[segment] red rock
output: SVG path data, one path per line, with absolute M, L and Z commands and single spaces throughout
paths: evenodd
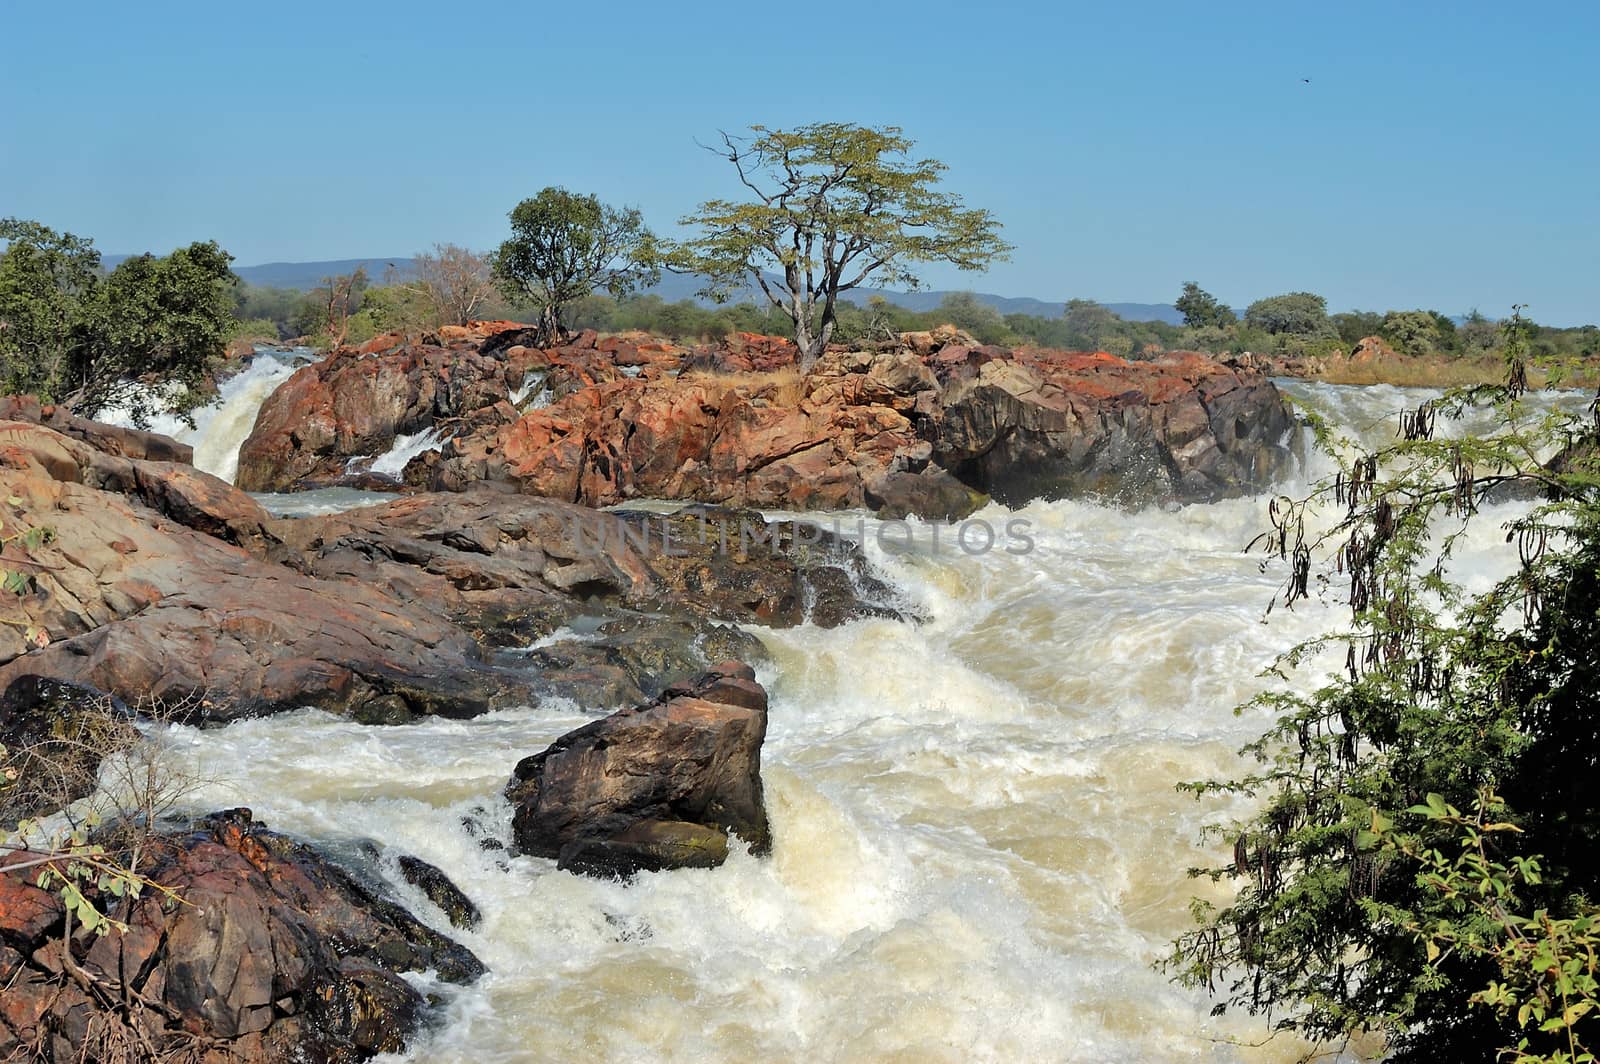
M 298 370 L 271 395 L 259 412 L 252 432 L 241 447 L 236 483 L 247 491 L 282 491 L 343 481 L 349 473 L 350 459 L 384 454 L 398 435 L 421 431 L 444 419 L 465 416 L 508 399 L 513 375 L 518 385 L 533 359 L 514 366 L 502 359 L 426 345 L 407 345 L 381 355 L 342 350 Z
M 138 1039 L 175 1058 L 260 1064 L 293 1058 L 352 1062 L 403 1050 L 422 1018 L 425 1001 L 398 973 L 433 969 L 445 982 L 471 983 L 485 968 L 470 951 L 425 926 L 304 846 L 267 831 L 244 810 L 233 810 L 200 820 L 191 832 L 147 838 L 139 872 L 163 887 L 123 901 L 98 892 L 91 877 L 80 888 L 129 928 L 72 942 L 74 964 L 103 985 L 114 987 L 137 972 L 137 992 L 151 1006 L 140 1015 Z M 5 989 L 0 996 L 0 1055 L 22 1057 L 24 1046 L 37 1041 L 56 1060 L 96 1059 L 89 1029 L 107 1027 L 133 1045 L 134 1035 L 122 1018 L 63 975 L 63 909 L 57 895 L 31 886 L 37 868 L 8 874 L 3 869 L 29 856 L 23 853 L 0 864 L 0 966 Z

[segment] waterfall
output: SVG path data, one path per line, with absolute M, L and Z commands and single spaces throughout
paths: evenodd
M 413 458 L 429 450 L 440 447 L 444 441 L 444 432 L 435 426 L 410 434 L 400 435 L 396 437 L 389 451 L 375 459 L 369 468 L 372 473 L 397 480 L 401 479 L 406 464 Z M 353 464 L 363 459 L 352 459 Z
M 193 428 L 176 416 L 161 415 L 151 419 L 150 429 L 189 445 L 194 449 L 194 466 L 231 483 L 237 474 L 239 449 L 252 430 L 259 410 L 266 400 L 295 370 L 313 355 L 309 348 L 296 348 L 288 352 L 267 348 L 257 348 L 256 356 L 246 369 L 222 382 L 217 398 L 207 406 L 193 410 Z M 132 427 L 133 421 L 125 408 L 111 408 L 100 413 L 97 419 L 105 423 Z

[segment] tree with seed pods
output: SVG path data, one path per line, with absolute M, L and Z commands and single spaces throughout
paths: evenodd
M 1256 813 L 1219 827 L 1228 857 L 1192 873 L 1233 888 L 1226 904 L 1195 902 L 1196 928 L 1178 940 L 1166 964 L 1177 980 L 1215 995 L 1217 1012 L 1235 1009 L 1268 1016 L 1275 1028 L 1336 1045 L 1376 1033 L 1395 1061 L 1582 1061 L 1596 1043 L 1596 970 L 1600 949 L 1594 906 L 1600 892 L 1600 538 L 1600 395 L 1587 408 L 1529 400 L 1526 326 L 1516 312 L 1506 325 L 1506 383 L 1451 392 L 1401 414 L 1392 444 L 1364 454 L 1313 418 L 1319 440 L 1341 458 L 1340 472 L 1302 498 L 1275 501 L 1269 530 L 1252 545 L 1287 570 L 1276 607 L 1308 608 L 1325 599 L 1348 609 L 1348 625 L 1287 652 L 1273 670 L 1282 677 L 1342 658 L 1342 668 L 1308 693 L 1276 686 L 1250 704 L 1275 714 L 1274 727 L 1244 751 L 1253 768 L 1238 778 L 1183 784 L 1197 796 L 1227 795 L 1252 801 Z M 1464 537 L 1478 522 L 1502 521 L 1505 573 L 1486 588 L 1469 588 L 1459 570 Z M 1474 409 L 1495 413 L 1494 431 L 1450 439 L 1437 430 Z

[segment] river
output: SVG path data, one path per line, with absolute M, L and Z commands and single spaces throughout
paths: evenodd
M 550 702 L 475 718 L 378 729 L 309 710 L 212 730 L 171 729 L 167 740 L 209 780 L 191 800 L 197 810 L 244 804 L 274 828 L 337 844 L 370 838 L 444 867 L 484 911 L 478 932 L 456 932 L 492 969 L 476 987 L 442 988 L 443 1016 L 405 1058 L 416 1062 L 609 1061 L 1291 1061 L 1305 1046 L 1283 1037 L 1255 1049 L 1267 1028 L 1245 1017 L 1211 1017 L 1209 999 L 1174 987 L 1152 965 L 1187 925 L 1199 828 L 1227 811 L 1174 791 L 1175 782 L 1237 771 L 1236 749 L 1268 725 L 1260 714 L 1234 715 L 1275 653 L 1337 621 L 1337 609 L 1314 604 L 1262 616 L 1280 576 L 1240 550 L 1267 523 L 1266 497 L 1128 513 L 1083 502 L 1037 503 L 1013 512 L 994 505 L 980 515 L 998 528 L 1016 517 L 1032 522 L 1031 553 L 898 552 L 866 539 L 875 564 L 930 620 L 921 625 L 870 619 L 835 629 L 759 630 L 772 656 L 757 669 L 773 698 L 763 769 L 776 842 L 770 860 L 736 854 L 724 868 L 641 875 L 627 884 L 557 873 L 552 862 L 483 848 L 460 823 L 476 816 L 504 841 L 509 811 L 499 793 L 516 761 L 605 709 Z M 1366 440 L 1393 433 L 1394 414 L 1419 393 L 1295 383 L 1287 387 Z M 1502 537 L 1494 511 L 1478 521 L 1463 566 L 1483 580 Z M 396 894 L 426 920 L 448 931 L 440 913 L 388 869 Z M 222 416 L 193 442 L 228 470 Z M 1321 463 L 1283 487 L 1302 488 Z

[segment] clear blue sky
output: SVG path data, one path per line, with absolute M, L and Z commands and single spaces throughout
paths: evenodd
M 1427 306 L 1451 313 L 1527 301 L 1535 318 L 1560 324 L 1600 321 L 1600 95 L 1596 72 L 1600 4 L 1531 2 L 1013 3 L 566 3 L 28 3 L 0 0 L 0 210 L 93 237 L 104 252 L 163 250 L 195 238 L 216 238 L 243 263 L 409 254 L 438 240 L 492 247 L 515 200 L 555 183 L 637 206 L 661 229 L 708 196 L 735 192 L 726 165 L 694 146 L 722 129 L 831 119 L 903 126 L 925 152 L 949 163 L 948 185 L 1000 216 L 1018 252 L 982 277 L 932 270 L 930 285 L 1059 299 L 1170 301 L 1190 278 L 1236 304 L 1300 288 L 1325 294 L 1334 309 Z

